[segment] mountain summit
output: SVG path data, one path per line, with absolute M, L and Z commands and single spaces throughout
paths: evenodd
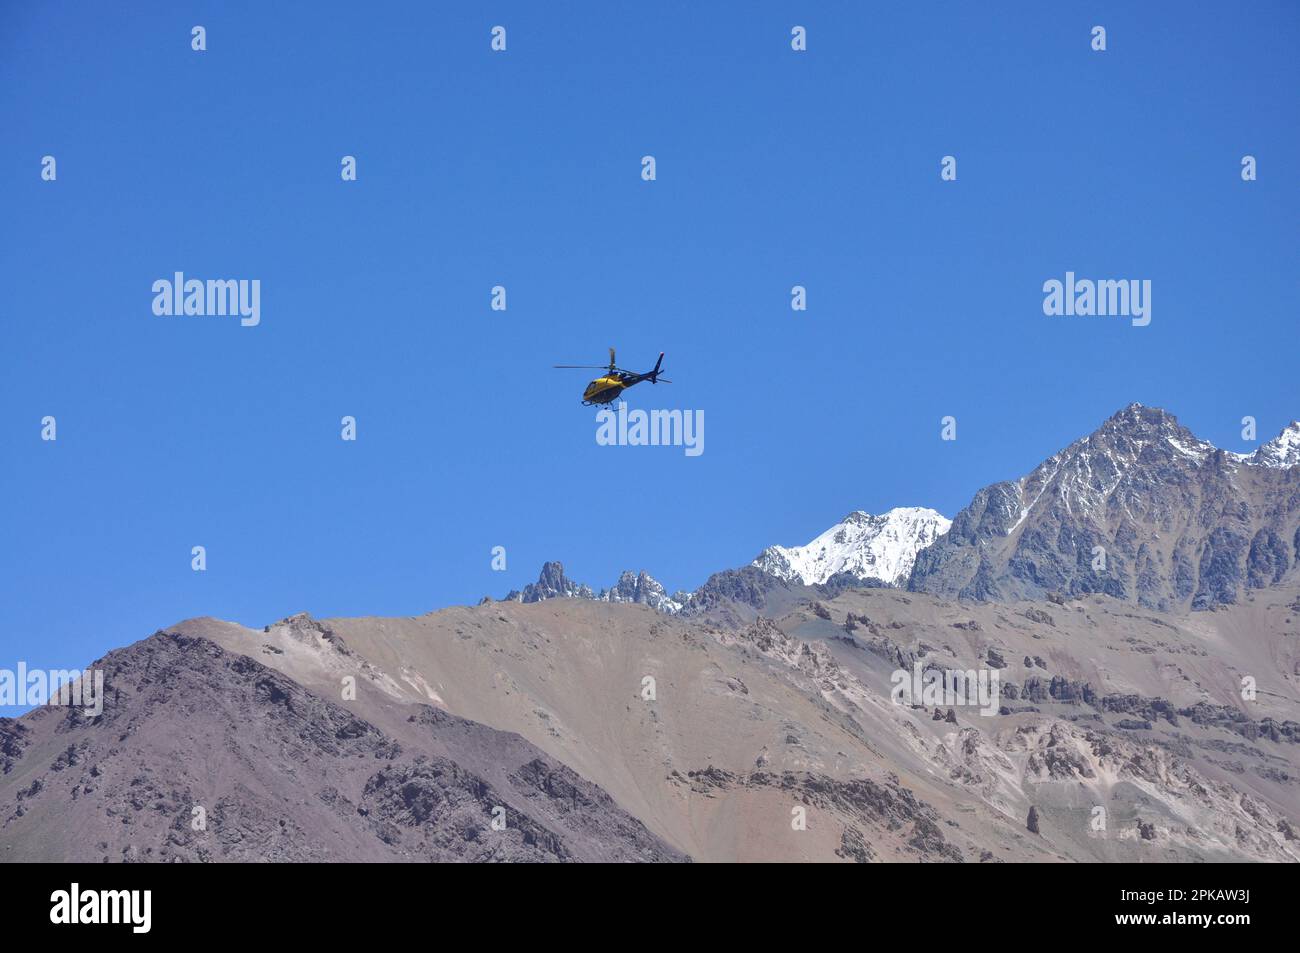
M 511 591 L 505 596 L 506 601 L 519 601 L 525 603 L 533 603 L 555 598 L 596 598 L 593 590 L 587 585 L 574 582 L 565 574 L 563 564 L 558 561 L 549 561 L 543 564 L 537 583 L 527 584 L 522 591 Z
M 1161 610 L 1202 609 L 1235 602 L 1241 589 L 1274 585 L 1293 568 L 1300 537 L 1300 426 L 1294 424 L 1249 456 L 1223 451 L 1200 439 L 1164 410 L 1132 404 L 1105 421 L 1095 432 L 1048 458 L 1026 477 L 985 487 L 954 519 L 949 533 L 917 556 L 909 584 L 913 590 L 976 600 L 1038 599 L 1053 591 L 1071 595 L 1099 592 Z
M 688 598 L 686 594 L 678 593 L 670 597 L 662 585 L 645 571 L 635 573 L 625 569 L 613 587 L 596 592 L 588 585 L 573 581 L 565 574 L 563 565 L 556 560 L 544 563 L 536 583 L 526 585 L 523 590 L 509 592 L 504 600 L 532 603 L 558 598 L 577 598 L 607 602 L 644 604 L 659 611 L 674 614 L 680 611 Z
M 1287 468 L 1300 465 L 1300 422 L 1292 421 L 1276 438 L 1264 444 L 1252 454 L 1245 458 L 1246 462 L 1276 468 Z
M 751 565 L 779 578 L 808 585 L 823 584 L 842 572 L 858 581 L 892 586 L 906 583 L 917 553 L 948 531 L 951 521 L 935 510 L 917 507 L 899 507 L 877 516 L 856 510 L 806 545 L 794 547 L 770 546 L 758 555 Z

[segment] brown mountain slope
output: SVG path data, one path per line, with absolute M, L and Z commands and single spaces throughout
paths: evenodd
M 358 698 L 347 705 L 378 725 L 408 704 L 431 704 L 520 735 L 599 784 L 663 839 L 701 860 L 1204 859 L 1300 859 L 1292 832 L 1300 820 L 1300 739 L 1295 590 L 1275 589 L 1249 595 L 1243 605 L 1210 613 L 1167 616 L 1098 595 L 1066 604 L 963 604 L 895 590 L 848 590 L 821 605 L 782 606 L 777 616 L 736 624 L 666 617 L 645 608 L 568 599 L 455 608 L 412 619 L 288 619 L 262 632 L 212 620 L 194 620 L 179 627 L 259 657 L 320 694 L 336 693 L 347 673 L 358 675 Z M 993 657 L 1010 688 L 992 717 L 952 706 L 913 708 L 892 703 L 890 676 L 916 662 L 941 668 L 986 669 Z M 1031 836 L 1023 823 L 1031 805 L 1040 811 L 1042 832 Z M 1255 678 L 1259 694 L 1249 702 L 1240 697 L 1243 676 Z M 793 829 L 792 812 L 803 807 L 808 829 Z M 1105 812 L 1105 832 L 1092 830 L 1099 807 Z
M 0 720 L 0 861 L 310 860 L 655 861 L 684 859 L 615 805 L 607 794 L 522 739 L 420 704 L 369 705 L 385 714 L 383 729 L 243 654 L 233 653 L 202 637 L 161 633 L 102 659 L 107 698 L 102 715 L 88 718 L 80 709 L 46 707 L 15 720 Z
M 177 627 L 259 656 L 319 693 L 336 692 L 347 673 L 359 673 L 357 700 L 346 704 L 382 725 L 394 702 L 437 704 L 468 717 L 475 712 L 534 741 L 539 747 L 597 782 L 657 834 L 699 860 L 838 860 L 858 851 L 865 837 L 879 859 L 975 859 L 980 854 L 971 833 L 946 825 L 873 750 L 861 724 L 824 695 L 815 678 L 725 642 L 723 632 L 658 615 L 648 608 L 571 599 L 450 609 L 413 619 L 314 620 L 299 614 L 262 632 L 212 620 L 194 620 Z M 793 829 L 797 807 L 807 815 L 807 830 Z M 644 698 L 647 675 L 654 679 L 654 700 Z M 988 822 L 1015 827 L 999 816 Z
M 1300 591 L 1284 586 L 1245 593 L 1240 604 L 1210 612 L 1162 614 L 1103 596 L 1042 603 L 960 603 L 892 589 L 849 589 L 825 600 L 779 600 L 759 615 L 670 618 L 643 606 L 563 599 L 448 609 L 417 618 L 316 620 L 301 614 L 260 630 L 211 619 L 192 620 L 105 658 L 107 707 L 98 721 L 59 707 L 0 722 L 0 857 L 7 859 L 639 859 L 885 861 L 1300 860 Z M 896 704 L 893 678 L 919 669 L 998 673 L 1002 695 L 986 711 L 952 700 Z M 496 806 L 506 810 L 507 831 L 491 830 Z M 206 811 L 206 831 L 193 829 L 194 807 Z M 1025 827 L 1031 806 L 1040 820 L 1037 834 Z

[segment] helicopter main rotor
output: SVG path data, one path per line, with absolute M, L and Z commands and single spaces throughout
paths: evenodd
M 611 374 L 618 372 L 628 374 L 633 373 L 617 367 L 615 361 L 615 347 L 609 347 L 610 360 L 608 365 L 553 365 L 554 368 L 563 369 L 593 369 L 604 370 Z

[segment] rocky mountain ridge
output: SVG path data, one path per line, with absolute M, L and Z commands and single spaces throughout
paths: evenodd
M 596 592 L 590 586 L 573 581 L 565 574 L 563 564 L 557 560 L 544 563 L 537 582 L 526 585 L 522 591 L 510 591 L 503 600 L 532 603 L 558 598 L 577 598 L 605 602 L 643 604 L 662 612 L 675 614 L 681 611 L 690 598 L 689 594 L 681 593 L 669 596 L 662 585 L 645 571 L 634 573 L 629 570 L 623 571 L 613 587 Z
M 1235 602 L 1243 591 L 1276 585 L 1300 566 L 1300 422 L 1293 422 L 1249 455 L 1221 450 L 1189 431 L 1165 410 L 1132 404 L 1110 417 L 1098 430 L 1048 458 L 1024 478 L 983 487 L 953 521 L 926 507 L 901 507 L 876 516 L 857 510 L 804 546 L 766 548 L 747 566 L 785 584 L 779 588 L 740 569 L 718 572 L 693 592 L 668 593 L 649 573 L 624 571 L 614 586 L 598 591 L 567 578 L 560 562 L 545 563 L 537 581 L 505 597 L 527 603 L 560 597 L 643 604 L 669 614 L 701 614 L 725 592 L 728 612 L 740 604 L 758 608 L 765 595 L 780 590 L 831 595 L 849 587 L 897 587 L 971 600 L 1009 601 L 1098 592 L 1166 611 L 1210 609 Z
M 1236 602 L 1244 591 L 1276 585 L 1295 570 L 1300 554 L 1300 424 L 1292 424 L 1252 454 L 1230 454 L 1198 438 L 1165 411 L 1133 404 L 1109 418 L 1098 430 L 1048 458 L 1024 478 L 985 487 L 954 519 L 949 532 L 918 554 L 907 588 L 948 597 L 985 601 L 1041 600 L 1050 592 L 1077 595 L 1099 593 L 1166 611 L 1210 609 Z

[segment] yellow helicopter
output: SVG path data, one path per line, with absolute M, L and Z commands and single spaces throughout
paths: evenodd
M 555 368 L 603 369 L 606 373 L 588 384 L 584 392 L 582 403 L 586 406 L 610 403 L 629 387 L 646 380 L 652 383 L 672 383 L 660 376 L 664 352 L 660 353 L 657 363 L 651 371 L 644 373 L 637 373 L 618 368 L 615 363 L 615 348 L 609 347 L 610 360 L 608 366 L 598 365 L 554 365 Z

